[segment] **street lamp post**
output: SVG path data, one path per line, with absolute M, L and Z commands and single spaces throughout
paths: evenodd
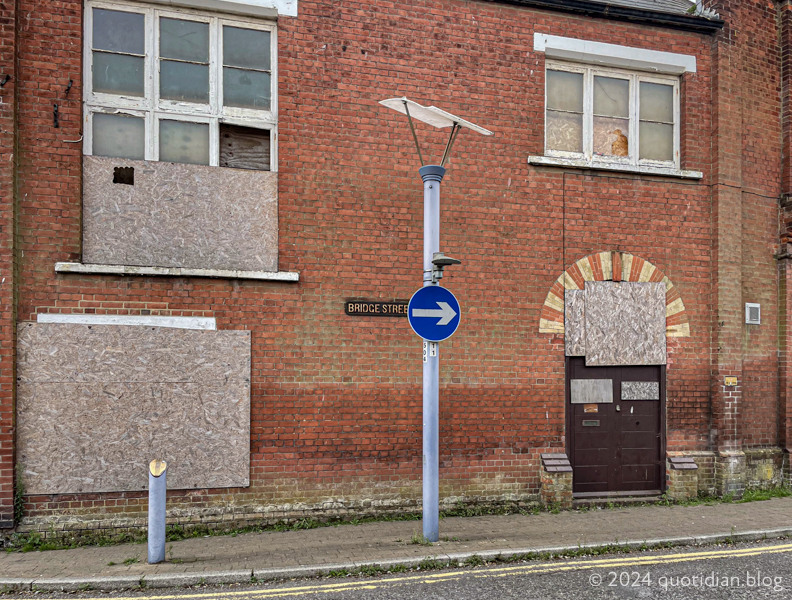
M 408 317 L 412 328 L 423 340 L 423 470 L 422 493 L 423 535 L 430 542 L 439 541 L 439 342 L 451 336 L 457 330 L 461 310 L 453 294 L 438 285 L 445 267 L 454 264 L 461 264 L 459 260 L 444 256 L 440 251 L 440 185 L 446 171 L 445 166 L 456 138 L 463 127 L 485 135 L 493 135 L 490 131 L 433 106 L 425 107 L 406 98 L 394 98 L 381 101 L 383 105 L 406 115 L 421 164 L 419 171 L 424 187 L 423 288 L 414 294 L 408 306 Z M 439 128 L 451 127 L 451 133 L 439 165 L 425 165 L 412 118 Z

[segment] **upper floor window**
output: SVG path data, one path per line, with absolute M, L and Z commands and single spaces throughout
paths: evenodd
M 653 166 L 679 169 L 679 81 L 678 77 L 632 72 L 623 70 L 552 62 L 548 60 L 546 70 L 545 156 L 564 158 L 583 159 L 592 165 L 614 163 L 637 166 Z
M 156 8 L 137 4 L 99 1 L 89 3 L 86 14 L 85 55 L 85 154 L 101 156 L 270 170 L 275 170 L 275 132 L 277 121 L 276 29 L 273 23 L 243 21 L 190 10 Z

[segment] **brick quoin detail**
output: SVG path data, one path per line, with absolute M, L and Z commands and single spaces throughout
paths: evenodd
M 662 271 L 648 261 L 630 254 L 618 252 L 600 252 L 580 259 L 562 274 L 551 287 L 543 306 L 540 319 L 539 333 L 564 334 L 564 290 L 579 290 L 584 289 L 586 281 L 643 282 L 664 283 L 666 287 L 666 332 L 668 337 L 690 337 L 690 329 L 688 317 L 682 300 L 675 286 Z

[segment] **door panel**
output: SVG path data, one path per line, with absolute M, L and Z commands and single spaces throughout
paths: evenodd
M 658 462 L 659 458 L 659 453 L 654 447 L 649 449 L 622 449 L 622 464 L 626 465 L 647 464 L 654 464 Z
M 605 466 L 609 464 L 610 459 L 611 449 L 606 447 L 606 448 L 597 449 L 585 448 L 576 448 L 571 454 L 573 458 L 572 463 L 582 465 L 584 464 Z
M 630 486 L 629 491 L 638 490 L 642 490 L 657 489 L 656 481 L 657 477 L 657 467 L 654 465 L 634 465 L 628 466 L 626 465 L 621 468 L 622 480 L 622 484 Z
M 586 492 L 618 492 L 662 490 L 665 476 L 664 453 L 664 424 L 665 368 L 660 366 L 618 367 L 585 367 L 585 357 L 568 357 L 567 362 L 567 441 L 573 469 L 573 491 L 577 493 Z M 607 379 L 613 382 L 613 403 L 571 404 L 570 383 L 572 379 Z M 622 400 L 621 381 L 638 382 L 658 382 L 660 391 L 660 399 Z
M 579 492 L 608 492 L 607 480 L 607 468 L 591 466 L 576 467 L 574 473 L 574 491 Z

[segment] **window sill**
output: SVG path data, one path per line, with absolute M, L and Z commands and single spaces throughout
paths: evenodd
M 703 179 L 703 173 L 699 171 L 678 170 L 670 168 L 645 166 L 626 165 L 614 163 L 610 164 L 606 163 L 595 163 L 579 159 L 570 159 L 541 156 L 528 156 L 528 163 L 534 165 L 557 167 L 561 167 L 608 171 L 631 173 L 679 178 L 684 179 Z
M 58 262 L 55 266 L 55 272 L 63 273 L 105 275 L 121 275 L 194 277 L 261 280 L 289 282 L 299 282 L 299 272 L 275 272 L 185 268 L 147 267 L 127 265 L 115 265 L 89 264 L 65 262 Z

